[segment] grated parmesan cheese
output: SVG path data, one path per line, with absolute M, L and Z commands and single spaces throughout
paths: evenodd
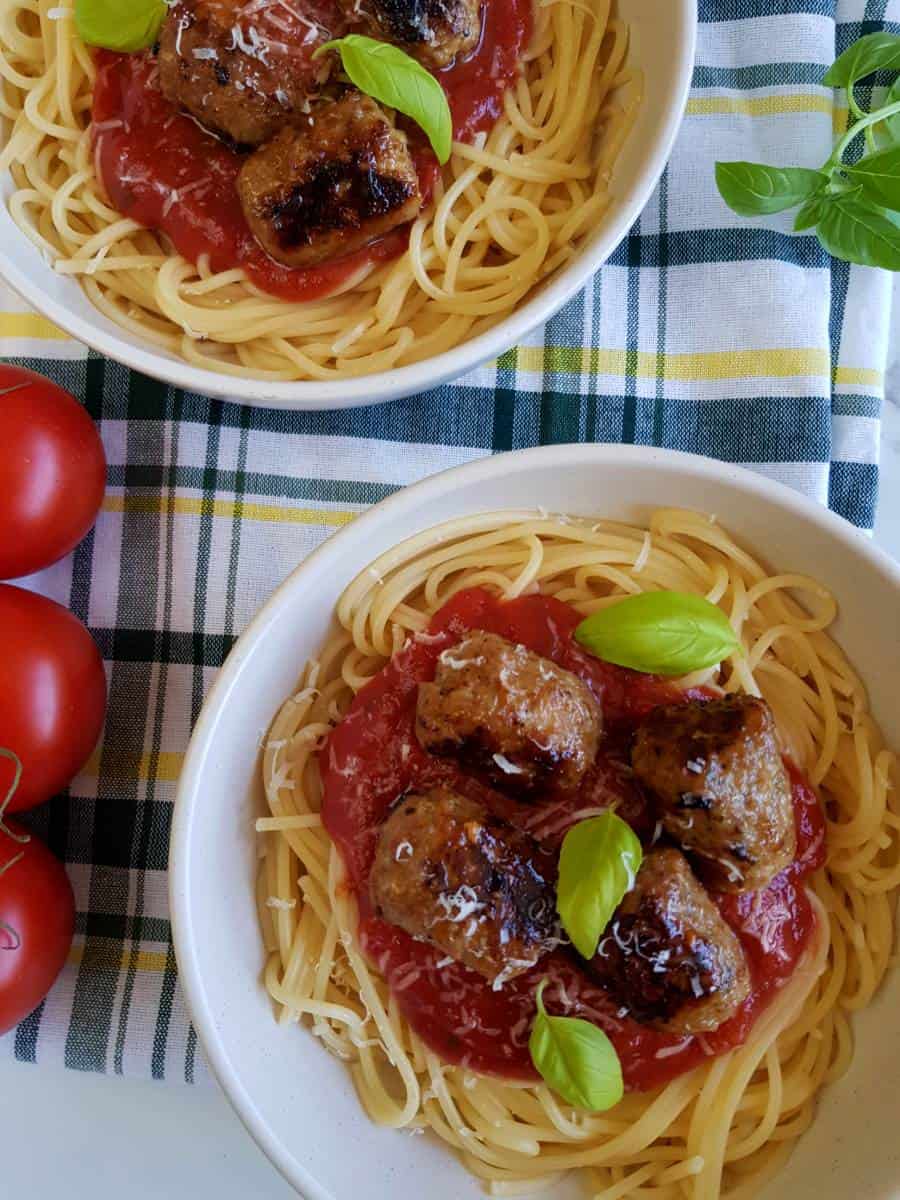
M 412 634 L 412 640 L 417 643 L 428 645 L 437 643 L 443 640 L 445 636 L 444 632 L 431 634 L 425 631 L 420 631 Z
M 110 244 L 106 244 L 101 248 L 93 259 L 92 258 L 86 268 L 86 274 L 94 274 L 98 269 L 106 257 L 109 253 L 111 248 Z
M 453 923 L 460 923 L 474 914 L 482 911 L 485 907 L 484 903 L 480 902 L 474 889 L 468 885 L 462 885 L 453 893 L 440 893 L 437 898 L 438 903 L 443 909 L 447 920 Z M 472 933 L 471 926 L 466 933 Z
M 661 1048 L 655 1052 L 654 1057 L 659 1060 L 666 1059 L 682 1053 L 691 1043 L 691 1038 L 686 1038 L 675 1045 Z
M 483 656 L 479 656 L 471 658 L 455 658 L 452 653 L 452 648 L 442 652 L 439 658 L 440 663 L 449 667 L 454 670 L 461 670 L 469 666 L 479 666 L 483 665 L 485 660 Z
M 493 760 L 504 773 L 510 775 L 520 775 L 525 773 L 523 768 L 517 766 L 502 754 L 496 753 L 492 756 Z
M 635 574 L 641 573 L 646 565 L 649 558 L 652 545 L 651 533 L 648 530 L 644 535 L 643 543 L 640 551 L 635 561 L 632 569 Z

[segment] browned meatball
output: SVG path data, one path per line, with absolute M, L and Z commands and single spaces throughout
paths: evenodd
M 313 52 L 332 36 L 341 36 L 347 24 L 342 17 L 338 30 L 329 9 L 330 29 L 318 22 L 316 4 L 303 0 L 302 10 L 270 0 L 249 10 L 246 0 L 181 0 L 170 10 L 161 30 L 159 60 L 161 86 L 165 96 L 191 113 L 208 128 L 240 144 L 257 145 L 270 138 L 287 120 L 309 110 L 309 98 L 328 77 L 335 57 L 327 54 L 313 60 Z
M 454 756 L 483 772 L 496 787 L 517 795 L 547 784 L 566 790 L 576 788 L 595 760 L 601 725 L 601 709 L 583 681 L 551 661 L 491 633 L 477 631 L 439 656 L 434 682 L 419 685 L 415 731 L 422 746 L 433 755 Z
M 495 989 L 533 966 L 557 942 L 554 889 L 545 881 L 539 848 L 529 837 L 489 814 L 483 805 L 440 787 L 420 795 L 410 794 L 399 800 L 381 830 L 370 880 L 371 896 L 376 912 L 386 920 L 427 941 L 492 982 Z
M 632 752 L 632 764 L 637 776 L 659 799 L 659 815 L 667 832 L 692 857 L 699 876 L 713 889 L 728 892 L 757 891 L 793 861 L 796 850 L 796 835 L 790 783 L 780 755 L 771 711 L 765 701 L 741 694 L 717 701 L 659 708 L 650 714 L 639 729 Z
M 433 71 L 448 66 L 458 57 L 463 57 L 476 48 L 481 32 L 480 0 L 368 0 L 361 12 L 364 22 L 370 25 L 374 36 L 397 44 Z
M 317 105 L 303 126 L 283 128 L 273 139 L 247 159 L 238 177 L 238 190 L 246 218 L 256 238 L 275 260 L 293 267 L 307 266 L 351 252 L 417 216 L 421 203 L 418 179 L 403 133 L 393 128 L 376 102 L 356 91 L 348 91 L 340 100 Z
M 619 906 L 590 964 L 591 971 L 636 1020 L 671 1033 L 690 1034 L 713 1030 L 734 1014 L 748 996 L 750 983 L 746 960 L 736 935 L 725 922 L 679 850 L 668 848 L 651 851 L 644 859 L 633 887 Z

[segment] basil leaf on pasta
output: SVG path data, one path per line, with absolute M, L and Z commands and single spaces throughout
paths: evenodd
M 630 596 L 587 617 L 575 630 L 575 639 L 597 656 L 611 663 L 643 672 L 668 676 L 678 676 L 717 664 L 740 649 L 740 642 L 723 611 L 703 597 L 693 594 L 659 591 Z
M 168 10 L 165 0 L 75 0 L 75 21 L 78 33 L 86 44 L 121 52 L 134 52 L 153 46 Z
M 536 995 L 537 1010 L 529 1041 L 529 1049 L 533 1063 L 544 1080 L 566 1101 L 576 1107 L 596 1112 L 606 1111 L 622 1099 L 624 1088 L 621 1065 L 615 1049 L 606 1034 L 588 1021 L 578 1018 L 550 1016 L 544 1006 L 542 995 L 547 983 L 545 978 L 539 986 Z
M 557 908 L 564 927 L 574 946 L 584 958 L 590 959 L 595 953 L 602 934 L 623 897 L 632 887 L 642 860 L 641 844 L 628 824 L 611 811 L 574 825 L 565 835 L 560 855 L 557 894 Z
M 446 95 L 438 80 L 414 59 L 396 46 L 361 35 L 352 34 L 326 43 L 316 53 L 329 49 L 339 51 L 344 70 L 351 81 L 359 90 L 411 118 L 425 132 L 440 163 L 445 164 L 450 156 L 452 144 L 452 119 Z

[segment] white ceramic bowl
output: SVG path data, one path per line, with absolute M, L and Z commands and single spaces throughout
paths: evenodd
M 278 1026 L 260 979 L 263 957 L 254 898 L 256 855 L 253 820 L 264 809 L 259 773 L 259 738 L 328 629 L 334 604 L 345 585 L 374 557 L 415 533 L 453 517 L 497 509 L 545 507 L 550 510 L 642 521 L 655 506 L 676 505 L 711 512 L 774 568 L 814 574 L 834 590 L 841 608 L 836 634 L 868 685 L 873 710 L 889 740 L 900 746 L 900 708 L 895 699 L 900 670 L 900 568 L 848 524 L 786 488 L 727 464 L 670 451 L 636 447 L 580 445 L 542 448 L 489 458 L 435 476 L 387 499 L 330 538 L 293 573 L 238 641 L 204 706 L 182 773 L 173 828 L 170 868 L 171 908 L 181 977 L 198 1032 L 214 1072 L 253 1136 L 289 1180 L 311 1200 L 420 1200 L 474 1200 L 481 1192 L 450 1152 L 435 1141 L 377 1128 L 362 1114 L 347 1071 L 305 1029 Z M 895 974 L 871 1008 L 855 1019 L 859 1047 L 849 1075 L 826 1093 L 817 1121 L 767 1196 L 804 1200 L 900 1197 L 900 1154 L 896 1132 L 896 1081 L 900 1076 L 900 978 Z M 574 1182 L 553 1193 L 553 1200 L 583 1195 Z
M 488 332 L 430 360 L 395 370 L 342 381 L 281 383 L 239 378 L 196 367 L 126 332 L 95 309 L 74 279 L 56 274 L 11 219 L 6 204 L 12 187 L 8 174 L 0 183 L 0 276 L 31 305 L 71 335 L 106 356 L 184 389 L 260 405 L 290 409 L 331 409 L 373 404 L 424 391 L 461 375 L 512 346 L 554 313 L 586 283 L 620 242 L 645 205 L 668 159 L 685 107 L 692 74 L 697 21 L 696 0 L 619 0 L 620 10 L 633 29 L 633 56 L 645 73 L 645 93 L 639 116 L 616 166 L 612 184 L 614 202 L 595 233 L 572 262 L 511 315 Z

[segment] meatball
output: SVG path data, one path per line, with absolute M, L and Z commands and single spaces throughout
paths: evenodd
M 415 217 L 422 205 L 417 174 L 403 134 L 391 126 L 376 102 L 352 89 L 339 100 L 318 105 L 302 125 L 285 128 L 246 160 L 238 178 L 238 189 L 245 216 L 257 239 L 274 260 L 292 267 L 309 266 L 353 251 Z
M 491 633 L 477 631 L 439 656 L 434 683 L 419 684 L 415 732 L 424 749 L 439 756 L 452 756 L 482 771 L 498 789 L 518 794 L 549 784 L 564 790 L 576 789 L 595 760 L 601 726 L 600 707 L 583 681 L 551 661 Z
M 431 70 L 440 70 L 476 48 L 481 34 L 480 0 L 369 0 L 362 14 L 375 36 L 397 44 Z
M 647 717 L 638 730 L 632 753 L 632 765 L 639 780 L 657 795 L 659 816 L 668 834 L 691 856 L 698 874 L 712 889 L 729 892 L 759 891 L 794 860 L 796 849 L 796 834 L 790 782 L 780 755 L 772 713 L 763 699 L 738 694 L 719 701 L 658 708 Z
M 747 963 L 738 940 L 678 850 L 668 848 L 649 851 L 636 877 L 635 885 L 620 904 L 590 964 L 591 974 L 640 1022 L 668 1032 L 686 1035 L 713 1030 L 734 1014 L 749 994 L 750 981 Z
M 482 805 L 440 786 L 420 795 L 408 794 L 399 800 L 380 831 L 370 882 L 372 903 L 377 914 L 416 937 L 429 942 L 492 982 L 495 989 L 533 966 L 544 953 L 558 944 L 554 889 L 546 881 L 539 848 L 531 838 L 489 814 Z
M 316 6 L 304 0 L 304 15 L 276 0 L 254 5 L 252 14 L 248 16 L 246 0 L 180 0 L 169 11 L 161 31 L 159 57 L 161 89 L 168 100 L 183 107 L 207 127 L 241 145 L 256 146 L 267 140 L 288 120 L 309 110 L 309 97 L 329 77 L 333 56 L 325 55 L 313 60 L 313 52 L 332 36 L 342 35 L 346 22 L 334 30 L 333 10 L 328 9 L 329 29 L 316 20 Z

